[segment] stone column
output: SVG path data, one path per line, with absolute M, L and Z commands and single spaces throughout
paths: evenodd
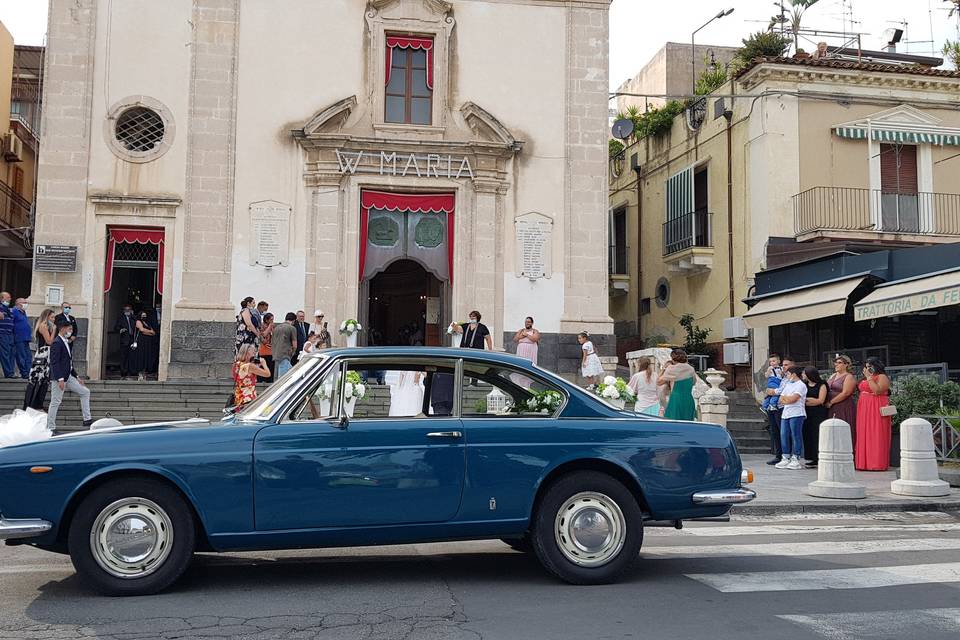
M 605 3 L 576 6 L 571 3 L 567 7 L 566 76 L 565 184 L 564 241 L 564 312 L 561 322 L 561 331 L 570 335 L 585 330 L 599 336 L 609 336 L 612 344 L 613 322 L 608 313 L 607 232 L 608 192 L 607 186 L 608 154 L 604 142 L 608 137 L 608 7 Z M 606 340 L 594 340 L 599 349 Z
M 850 425 L 844 421 L 836 419 L 829 419 L 821 423 L 819 441 L 818 480 L 808 484 L 807 494 L 817 497 L 848 499 L 860 499 L 866 497 L 866 490 L 864 485 L 855 482 L 855 472 L 853 458 Z
M 64 294 L 78 317 L 80 338 L 74 345 L 73 353 L 77 371 L 85 373 L 87 336 L 94 291 L 92 281 L 83 284 L 83 264 L 104 260 L 104 245 L 87 236 L 87 222 L 92 213 L 88 213 L 87 190 L 92 113 L 94 57 L 98 1 L 94 0 L 54 0 L 50 2 L 43 95 L 42 136 L 40 143 L 35 244 L 78 245 L 78 271 L 71 273 L 33 272 L 30 303 L 35 309 L 44 308 L 46 286 L 56 284 L 64 286 Z
M 899 495 L 923 497 L 945 496 L 951 493 L 950 485 L 939 478 L 931 423 L 921 418 L 911 418 L 901 423 L 900 427 L 901 437 L 901 459 L 900 478 L 891 482 L 891 492 Z
M 704 372 L 706 380 L 711 386 L 699 399 L 700 411 L 700 417 L 702 421 L 727 427 L 728 399 L 720 386 L 724 381 L 726 376 L 725 372 L 711 368 Z
M 237 73 L 240 11 L 239 0 L 193 0 L 193 31 L 189 107 L 185 210 L 182 297 L 177 303 L 177 319 L 231 321 L 236 301 L 231 300 L 230 282 L 234 225 L 234 179 Z
M 503 318 L 497 315 L 497 272 L 502 273 L 502 264 L 497 265 L 497 258 L 500 230 L 497 226 L 498 192 L 500 184 L 495 182 L 476 180 L 474 184 L 475 188 L 475 201 L 473 235 L 473 298 L 462 299 L 465 306 L 464 315 L 474 309 L 479 310 L 483 316 L 483 321 L 491 331 L 495 348 L 501 348 L 503 343 L 502 330 Z M 502 288 L 502 274 L 500 280 Z
M 312 313 L 319 308 L 327 314 L 326 320 L 332 323 L 336 319 L 342 320 L 343 310 L 339 308 L 344 289 L 347 283 L 344 271 L 343 256 L 345 248 L 341 240 L 342 226 L 347 223 L 340 219 L 341 206 L 339 176 L 325 176 L 317 183 L 313 192 L 313 205 L 310 235 L 310 245 L 312 249 L 312 264 L 315 277 L 313 289 L 307 292 L 307 299 L 313 302 L 305 312 L 313 322 Z M 331 336 L 337 336 L 336 327 L 331 324 Z

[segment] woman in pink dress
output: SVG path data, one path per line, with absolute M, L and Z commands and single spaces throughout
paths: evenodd
M 881 408 L 889 405 L 890 380 L 885 373 L 885 368 L 882 362 L 875 358 L 868 358 L 864 367 L 864 379 L 858 384 L 859 394 L 856 421 L 855 469 L 865 471 L 886 471 L 889 466 L 891 438 L 891 417 L 881 415 Z
M 529 360 L 535 365 L 537 364 L 538 352 L 538 347 L 540 339 L 540 332 L 534 328 L 534 321 L 532 317 L 527 317 L 524 322 L 524 327 L 517 331 L 512 339 L 517 345 L 516 355 Z M 515 383 L 529 389 L 533 381 L 529 378 L 519 374 L 515 374 L 511 377 Z

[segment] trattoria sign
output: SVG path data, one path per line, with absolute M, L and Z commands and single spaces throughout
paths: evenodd
M 911 295 L 871 302 L 855 306 L 854 315 L 856 321 L 861 321 L 916 312 L 951 305 L 960 305 L 960 285 Z
M 458 179 L 475 177 L 469 158 L 464 156 L 460 157 L 450 155 L 402 153 L 381 151 L 377 152 L 365 151 L 351 151 L 337 149 L 335 152 L 340 173 L 346 175 L 361 174 L 374 174 L 385 176 Z

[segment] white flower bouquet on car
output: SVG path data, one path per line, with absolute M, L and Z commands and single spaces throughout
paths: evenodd
M 611 376 L 607 376 L 592 390 L 596 395 L 609 402 L 619 407 L 623 407 L 628 402 L 636 402 L 636 395 L 629 388 L 627 384 L 622 378 Z

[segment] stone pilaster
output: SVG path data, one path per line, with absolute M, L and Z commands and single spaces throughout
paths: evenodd
M 305 310 L 309 321 L 313 321 L 312 314 L 315 309 L 320 308 L 327 314 L 326 320 L 330 322 L 331 334 L 336 337 L 336 328 L 333 322 L 345 312 L 346 303 L 344 292 L 347 283 L 345 271 L 344 244 L 341 240 L 345 224 L 341 219 L 341 191 L 338 177 L 331 177 L 315 185 L 313 193 L 312 225 L 310 241 L 312 248 L 311 264 L 315 275 L 312 289 L 307 291 L 307 300 L 313 300 L 313 305 Z M 356 287 L 355 281 L 351 286 Z
M 604 3 L 591 5 L 569 5 L 567 9 L 567 34 L 566 123 L 565 136 L 566 160 L 565 175 L 566 203 L 564 237 L 565 243 L 565 288 L 564 313 L 561 323 L 562 333 L 573 333 L 583 330 L 598 334 L 613 335 L 613 324 L 608 312 L 607 237 L 607 151 L 606 147 L 608 112 L 608 6 Z
M 230 278 L 233 242 L 235 141 L 240 7 L 240 0 L 194 0 L 192 13 L 191 72 L 190 84 L 185 209 L 185 231 L 182 298 L 177 304 L 179 319 L 190 320 L 210 319 L 228 321 L 233 314 L 234 302 L 230 300 Z
M 468 308 L 465 313 L 476 308 L 485 316 L 485 324 L 494 325 L 492 329 L 495 346 L 502 346 L 498 329 L 502 329 L 502 303 L 498 305 L 498 280 L 502 301 L 502 261 L 497 260 L 498 254 L 502 253 L 499 240 L 498 211 L 499 183 L 475 181 L 475 203 L 472 238 L 473 250 L 473 298 L 464 300 Z
M 63 284 L 65 296 L 80 319 L 80 338 L 74 347 L 74 357 L 80 364 L 86 360 L 86 337 L 93 292 L 91 287 L 83 288 L 81 267 L 90 251 L 103 252 L 103 244 L 85 236 L 87 208 L 87 182 L 91 133 L 94 58 L 97 6 L 97 0 L 52 0 L 50 4 L 43 92 L 44 105 L 38 175 L 37 218 L 35 242 L 40 244 L 78 245 L 78 272 L 62 274 L 38 272 L 33 274 L 31 302 L 36 308 L 43 305 L 46 285 Z M 82 373 L 85 368 L 81 365 L 76 368 Z

